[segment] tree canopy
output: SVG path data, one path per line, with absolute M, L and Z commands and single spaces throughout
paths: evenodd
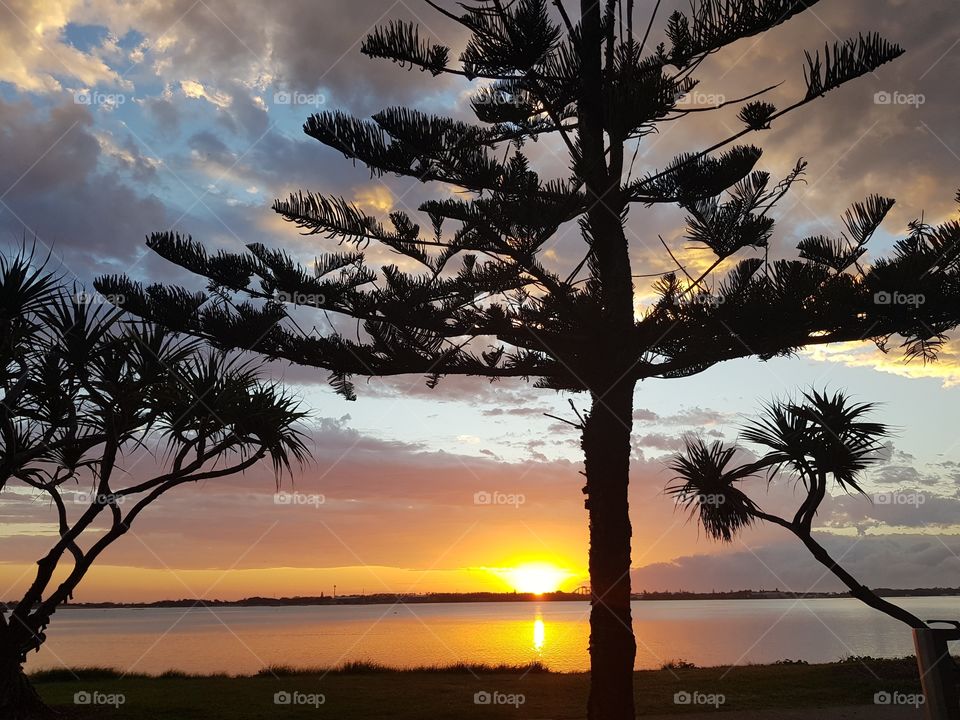
M 902 54 L 902 48 L 871 32 L 806 54 L 806 92 L 782 110 L 758 98 L 770 87 L 737 100 L 742 129 L 700 150 L 683 153 L 661 169 L 635 177 L 624 150 L 666 123 L 715 108 L 693 108 L 683 101 L 698 84 L 693 74 L 708 57 L 730 43 L 768 30 L 817 3 L 779 0 L 702 0 L 668 18 L 665 42 L 652 48 L 632 35 L 632 2 L 628 4 L 630 26 L 617 29 L 616 2 L 607 3 L 602 23 L 602 79 L 595 92 L 603 120 L 602 168 L 581 131 L 584 23 L 574 25 L 559 2 L 553 14 L 545 0 L 465 6 L 461 15 L 433 6 L 471 33 L 455 64 L 450 49 L 423 37 L 416 25 L 395 21 L 374 30 L 362 44 L 363 53 L 431 73 L 460 75 L 480 84 L 470 104 L 477 123 L 392 106 L 365 121 L 335 109 L 311 115 L 304 124 L 304 133 L 378 174 L 453 185 L 462 197 L 428 200 L 420 206 L 425 226 L 400 209 L 378 219 L 343 197 L 301 191 L 274 202 L 273 210 L 306 233 L 328 237 L 355 248 L 323 253 L 305 267 L 284 251 L 253 243 L 245 253 L 209 252 L 188 234 L 154 233 L 146 242 L 153 251 L 209 281 L 206 293 L 121 278 L 101 277 L 96 285 L 133 313 L 217 343 L 330 370 L 335 388 L 346 397 L 355 396 L 349 377 L 423 373 L 435 384 L 443 374 L 534 378 L 543 387 L 576 391 L 589 389 L 593 321 L 606 311 L 603 285 L 590 213 L 599 203 L 623 223 L 632 205 L 676 204 L 686 212 L 686 241 L 711 251 L 716 261 L 698 278 L 679 270 L 662 274 L 654 286 L 659 298 L 634 319 L 628 343 L 632 379 L 696 374 L 721 361 L 752 355 L 767 359 L 810 345 L 869 339 L 886 349 L 894 337 L 910 356 L 932 359 L 947 330 L 960 322 L 957 294 L 960 222 L 931 227 L 917 220 L 890 257 L 863 264 L 868 243 L 894 202 L 877 194 L 851 206 L 837 235 L 804 238 L 797 258 L 770 261 L 766 252 L 774 233 L 773 207 L 805 173 L 804 160 L 779 182 L 759 168 L 760 147 L 734 143 Z M 539 254 L 562 225 L 575 220 L 583 225 L 584 257 L 573 268 L 550 267 Z M 570 176 L 546 181 L 531 166 L 525 143 L 559 136 L 570 154 Z M 362 250 L 373 241 L 418 264 L 420 272 L 368 265 Z M 313 308 L 332 319 L 327 330 L 307 333 L 289 321 L 289 305 Z M 923 308 L 875 301 L 884 294 L 923 295 Z M 591 187 L 609 185 L 601 198 Z

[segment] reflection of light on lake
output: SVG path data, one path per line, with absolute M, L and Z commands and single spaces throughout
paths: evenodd
M 545 634 L 545 626 L 542 618 L 539 616 L 535 619 L 533 631 L 533 647 L 537 652 L 541 652 L 544 646 Z

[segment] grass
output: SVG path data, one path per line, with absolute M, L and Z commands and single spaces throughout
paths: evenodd
M 70 719 L 114 718 L 118 720 L 253 720 L 268 717 L 299 719 L 329 717 L 347 720 L 376 717 L 395 720 L 497 718 L 526 718 L 583 719 L 589 679 L 586 673 L 553 673 L 543 666 L 450 666 L 395 670 L 367 661 L 326 669 L 268 668 L 251 677 L 197 676 L 173 671 L 159 676 L 127 675 L 103 667 L 38 672 L 31 676 L 41 696 Z M 714 710 L 713 706 L 675 705 L 674 694 L 683 692 L 725 696 L 719 711 L 871 705 L 875 693 L 882 690 L 909 693 L 919 692 L 914 658 L 887 660 L 852 658 L 834 664 L 810 665 L 799 663 L 701 668 L 676 660 L 666 669 L 636 672 L 637 705 L 646 714 L 680 714 Z M 124 703 L 118 707 L 74 705 L 74 694 L 100 692 L 102 697 L 123 695 Z M 475 704 L 474 695 L 483 692 L 501 694 L 500 699 L 523 704 Z M 276 705 L 274 700 L 277 693 L 295 695 L 304 704 Z M 314 704 L 322 693 L 324 701 L 319 710 Z

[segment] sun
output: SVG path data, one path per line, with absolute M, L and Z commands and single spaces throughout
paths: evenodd
M 500 575 L 518 592 L 540 594 L 557 591 L 562 583 L 572 576 L 570 572 L 549 563 L 527 563 L 511 568 L 504 569 Z

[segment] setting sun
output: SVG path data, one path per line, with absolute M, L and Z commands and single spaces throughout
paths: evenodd
M 548 563 L 528 563 L 512 568 L 506 569 L 501 572 L 501 576 L 518 592 L 525 592 L 540 594 L 557 591 L 561 583 L 573 576 L 571 572 Z

